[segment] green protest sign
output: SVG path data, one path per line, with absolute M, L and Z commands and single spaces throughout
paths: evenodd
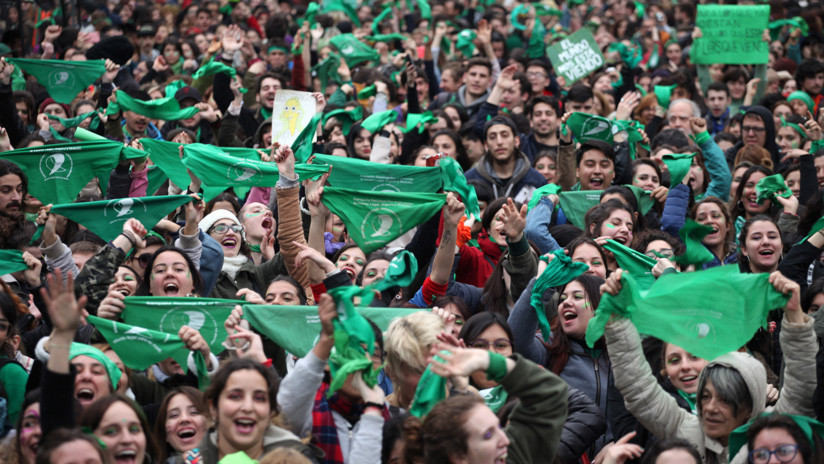
M 769 23 L 770 5 L 697 5 L 696 27 L 700 28 L 702 37 L 695 39 L 690 50 L 691 61 L 696 64 L 766 64 L 768 60 L 768 43 L 762 40 L 762 35 Z
M 297 357 L 303 357 L 311 350 L 317 340 L 321 326 L 317 306 L 252 305 L 243 305 L 243 318 L 249 321 L 250 325 L 256 330 Z M 391 321 L 398 317 L 403 317 L 414 312 L 423 310 L 416 308 L 390 308 L 360 307 L 356 309 L 359 313 L 379 326 L 383 331 L 387 330 Z
M 563 77 L 568 85 L 577 81 L 603 66 L 605 60 L 591 32 L 587 28 L 582 28 L 570 36 L 547 48 L 547 54 L 552 64 L 559 76 Z
M 240 301 L 209 298 L 147 296 L 149 297 L 126 297 L 124 310 L 122 316 L 125 323 L 136 326 L 171 334 L 178 334 L 181 327 L 187 326 L 199 331 L 210 347 L 212 353 L 218 354 L 224 350 L 222 343 L 226 338 L 224 323 L 235 306 Z

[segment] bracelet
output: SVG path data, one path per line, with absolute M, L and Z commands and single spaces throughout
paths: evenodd
M 130 236 L 125 233 L 120 233 L 119 236 L 123 236 L 124 237 L 131 243 L 132 247 L 132 248 L 136 248 L 136 243 Z
M 372 407 L 376 408 L 381 411 L 383 411 L 385 405 L 374 402 L 364 402 L 363 405 L 364 412 L 367 408 Z
M 488 351 L 489 359 L 489 365 L 486 371 L 487 376 L 491 381 L 499 382 L 506 377 L 507 373 L 506 357 L 492 351 Z

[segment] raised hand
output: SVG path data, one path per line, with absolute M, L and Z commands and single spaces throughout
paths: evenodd
M 329 211 L 327 207 L 323 204 L 321 200 L 325 183 L 329 176 L 329 173 L 325 173 L 318 181 L 309 181 L 305 182 L 307 203 L 311 216 L 317 218 L 325 218 Z
M 244 35 L 242 31 L 238 26 L 233 24 L 224 30 L 221 40 L 221 43 L 223 51 L 228 53 L 233 52 L 241 48 L 243 44 L 243 39 Z
M 273 159 L 277 166 L 280 174 L 281 175 L 289 179 L 295 179 L 295 159 L 294 154 L 291 148 L 287 146 L 280 146 L 273 152 Z
M 110 59 L 105 59 L 105 68 L 106 70 L 100 79 L 102 83 L 111 83 L 114 79 L 118 73 L 121 67 Z
M 293 240 L 292 244 L 302 250 L 295 256 L 295 266 L 299 268 L 303 266 L 308 261 L 314 262 L 318 267 L 328 274 L 336 269 L 334 264 L 320 252 L 304 244 L 294 241 Z
M 632 91 L 625 94 L 620 100 L 617 106 L 616 113 L 616 120 L 631 120 L 632 113 L 640 102 L 641 97 L 640 92 Z
M 697 135 L 707 130 L 707 124 L 705 119 L 700 117 L 694 117 L 689 119 L 690 128 L 693 134 Z
M 15 67 L 4 59 L 0 60 L 0 84 L 7 85 L 11 84 L 11 77 Z
M 526 225 L 527 205 L 522 205 L 519 211 L 511 198 L 508 198 L 506 203 L 502 207 L 501 211 L 503 226 L 503 232 L 509 242 L 519 242 L 523 236 L 523 231 Z
M 208 344 L 203 337 L 197 330 L 187 326 L 184 326 L 180 328 L 178 335 L 190 351 L 197 351 L 201 353 L 206 361 L 208 369 L 211 369 L 210 348 Z
M 59 338 L 68 338 L 69 343 L 73 338 L 82 321 L 82 310 L 86 300 L 86 296 L 81 296 L 78 300 L 75 296 L 73 278 L 70 272 L 64 280 L 61 270 L 57 269 L 53 274 L 49 274 L 47 278 L 48 288 L 41 288 L 41 294 L 50 316 L 53 329 L 52 334 L 52 339 Z
M 789 322 L 797 323 L 801 323 L 805 322 L 807 316 L 804 315 L 800 304 L 800 287 L 798 283 L 786 277 L 780 271 L 776 271 L 770 274 L 769 279 L 770 284 L 778 291 L 784 295 L 789 295 L 790 298 L 784 308 L 785 314 Z
M 452 229 L 456 228 L 461 219 L 464 215 L 465 210 L 465 206 L 452 192 L 448 193 L 446 202 L 443 208 L 443 215 L 444 227 L 448 227 Z

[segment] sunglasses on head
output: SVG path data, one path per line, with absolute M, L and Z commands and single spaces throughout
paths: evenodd
M 151 253 L 144 253 L 140 255 L 136 257 L 136 259 L 141 268 L 145 269 L 147 267 L 148 263 L 151 258 L 153 254 Z

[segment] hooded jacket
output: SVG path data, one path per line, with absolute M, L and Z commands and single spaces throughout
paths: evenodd
M 765 125 L 766 130 L 765 137 L 765 143 L 764 148 L 770 152 L 772 159 L 774 168 L 774 172 L 781 172 L 785 167 L 785 163 L 781 163 L 781 156 L 778 147 L 775 142 L 776 130 L 772 113 L 766 107 L 756 105 L 748 107 L 744 116 L 752 114 L 756 115 L 761 118 Z M 737 153 L 744 145 L 743 141 L 740 141 L 732 147 L 728 149 L 725 153 L 728 165 L 732 168 Z
M 643 354 L 639 335 L 633 323 L 626 318 L 606 324 L 605 335 L 612 363 L 616 386 L 622 393 L 628 410 L 648 429 L 660 439 L 675 437 L 687 439 L 698 450 L 704 463 L 726 463 L 730 461 L 728 454 L 729 449 L 718 441 L 705 435 L 702 420 L 702 408 L 700 402 L 696 405 L 698 414 L 694 415 L 680 408 L 675 399 L 658 384 Z M 780 338 L 786 364 L 784 382 L 778 402 L 772 410 L 776 412 L 812 416 L 813 412 L 812 395 L 816 385 L 815 360 L 818 345 L 813 329 L 813 319 L 809 318 L 802 324 L 790 323 L 784 316 Z M 766 387 L 766 372 L 762 364 L 749 354 L 737 352 L 721 355 L 706 366 L 723 365 L 737 370 L 744 380 L 753 401 L 753 408 L 747 420 L 752 420 L 765 411 Z M 736 462 L 744 462 L 747 458 L 747 450 L 743 448 L 736 456 Z M 699 378 L 699 383 L 703 382 L 707 372 L 706 367 Z
M 489 184 L 493 191 L 495 198 L 509 197 L 516 201 L 524 203 L 528 202 L 535 190 L 546 184 L 545 178 L 536 170 L 532 168 L 528 158 L 519 151 L 516 156 L 516 164 L 511 177 L 504 182 L 494 171 L 487 155 L 477 165 L 465 173 L 466 180 L 479 179 Z

